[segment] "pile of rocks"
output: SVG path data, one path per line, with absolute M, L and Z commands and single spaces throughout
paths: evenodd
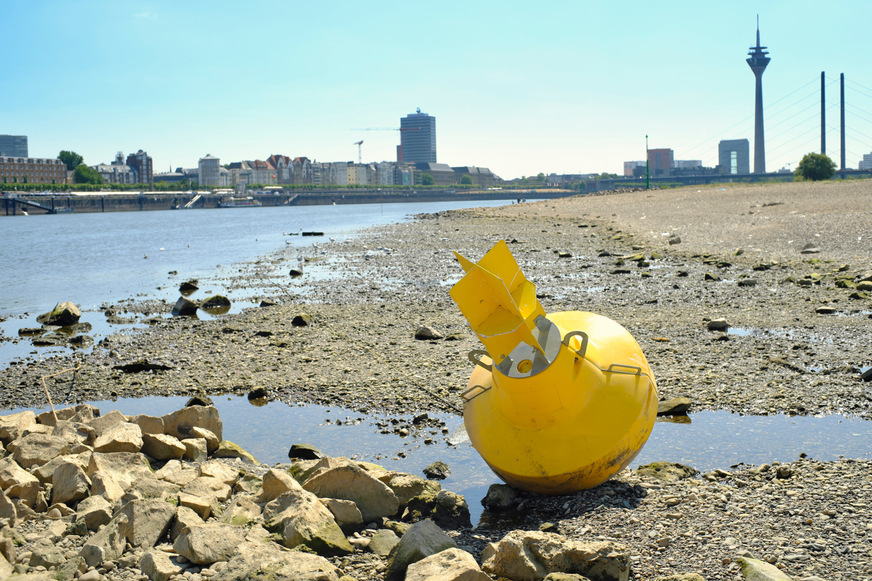
M 509 579 L 540 579 L 554 571 L 586 574 L 592 579 L 629 579 L 629 550 L 614 543 L 578 543 L 552 533 L 515 531 L 481 553 L 482 568 L 470 552 L 459 549 L 448 532 L 471 529 L 469 510 L 464 498 L 420 477 L 345 458 L 320 457 L 267 468 L 239 447 L 222 439 L 222 423 L 214 406 L 193 404 L 165 416 L 126 416 L 115 410 L 104 415 L 88 404 L 37 415 L 28 411 L 0 417 L 0 438 L 3 456 L 0 461 L 0 578 L 28 580 L 181 579 L 223 581 L 258 578 L 339 580 L 349 570 L 360 578 L 410 579 L 490 579 L 488 574 Z M 367 566 L 354 568 L 355 555 L 372 555 Z

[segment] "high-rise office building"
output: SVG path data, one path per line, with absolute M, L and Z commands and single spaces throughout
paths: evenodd
M 750 163 L 749 158 L 750 150 L 749 141 L 746 139 L 737 139 L 735 140 L 721 140 L 719 143 L 719 157 L 718 172 L 721 174 L 744 175 L 750 174 Z
M 762 75 L 770 61 L 766 47 L 760 45 L 759 16 L 758 21 L 755 47 L 750 47 L 746 61 L 755 75 L 756 81 L 755 106 L 755 137 L 754 160 L 754 173 L 765 173 L 765 156 L 762 88 Z
M 0 156 L 19 157 L 28 158 L 28 141 L 27 136 L 5 135 L 0 135 Z
M 416 112 L 401 119 L 400 132 L 402 161 L 409 163 L 428 162 L 433 163 L 437 162 L 436 145 L 436 121 L 434 117 L 424 113 L 418 108 Z

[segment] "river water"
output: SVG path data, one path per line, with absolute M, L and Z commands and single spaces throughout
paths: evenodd
M 182 279 L 213 277 L 234 264 L 265 255 L 288 244 L 307 245 L 320 239 L 289 235 L 303 230 L 324 232 L 326 237 L 342 239 L 364 228 L 409 220 L 415 214 L 470 207 L 506 205 L 511 201 L 369 204 L 203 210 L 66 214 L 0 218 L 0 317 L 47 312 L 59 301 L 71 301 L 85 310 L 93 310 L 100 305 L 134 297 L 177 299 L 177 287 L 163 291 L 169 271 L 177 271 Z

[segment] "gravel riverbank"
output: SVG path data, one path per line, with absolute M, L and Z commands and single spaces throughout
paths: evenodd
M 476 260 L 498 240 L 505 239 L 529 280 L 535 282 L 545 311 L 588 310 L 614 318 L 635 335 L 654 371 L 661 398 L 689 396 L 695 409 L 722 409 L 751 414 L 843 414 L 872 419 L 872 384 L 860 376 L 872 363 L 872 233 L 872 181 L 676 189 L 590 196 L 426 216 L 342 242 L 325 242 L 300 250 L 290 248 L 242 267 L 237 275 L 222 281 L 227 289 L 244 288 L 278 304 L 208 320 L 157 318 L 146 332 L 114 333 L 89 353 L 42 361 L 27 360 L 0 371 L 1 405 L 8 409 L 43 401 L 41 376 L 79 365 L 74 384 L 67 379 L 55 383 L 56 394 L 80 401 L 149 395 L 244 394 L 261 387 L 271 399 L 343 405 L 364 412 L 451 411 L 471 371 L 465 353 L 480 346 L 447 292 L 462 274 L 451 250 Z M 630 471 L 604 487 L 567 497 L 528 499 L 524 505 L 532 527 L 547 520 L 567 535 L 617 537 L 637 551 L 634 571 L 641 580 L 672 572 L 697 571 L 707 579 L 734 579 L 736 558 L 744 551 L 773 562 L 798 579 L 813 574 L 825 579 L 872 579 L 867 534 L 872 534 L 872 480 L 869 461 L 816 462 L 808 459 L 788 465 L 790 476 L 744 467 L 725 475 L 655 485 Z M 145 301 L 105 306 L 116 315 L 144 320 L 168 313 L 172 305 Z M 491 523 L 464 538 L 472 546 L 501 537 L 502 525 Z M 419 325 L 430 326 L 445 338 L 425 342 L 412 338 Z M 303 257 L 303 277 L 287 276 Z M 723 331 L 709 331 L 716 319 L 727 321 Z M 132 362 L 155 370 L 130 373 Z

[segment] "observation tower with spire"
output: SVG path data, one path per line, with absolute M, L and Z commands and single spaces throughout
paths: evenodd
M 749 48 L 749 57 L 746 61 L 755 75 L 756 79 L 755 122 L 754 167 L 754 173 L 765 173 L 765 155 L 763 109 L 762 84 L 762 75 L 770 60 L 766 47 L 760 45 L 759 15 L 757 21 L 756 46 Z

